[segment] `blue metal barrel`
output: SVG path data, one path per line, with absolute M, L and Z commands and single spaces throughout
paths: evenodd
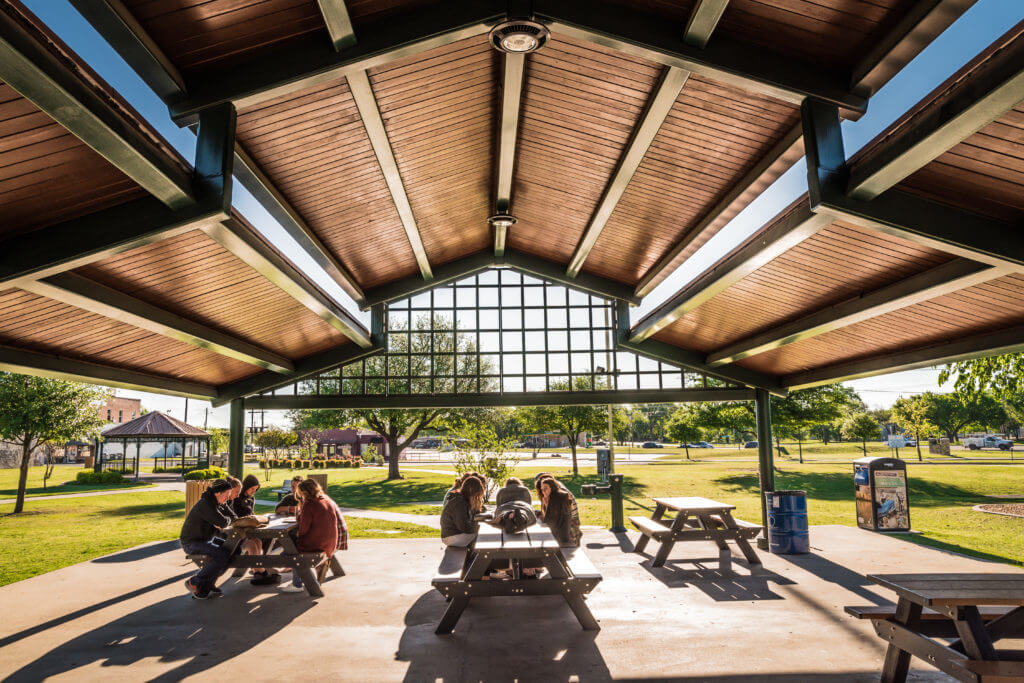
M 768 492 L 766 493 L 769 527 L 768 532 L 770 552 L 777 554 L 798 554 L 806 553 L 810 551 L 806 499 L 806 492 L 801 490 Z

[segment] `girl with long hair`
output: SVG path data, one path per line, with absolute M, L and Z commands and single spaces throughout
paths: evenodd
M 480 526 L 473 516 L 483 510 L 484 492 L 484 486 L 480 479 L 474 476 L 467 476 L 463 480 L 458 492 L 448 497 L 444 504 L 441 515 L 441 535 L 443 543 L 450 546 L 469 547 L 475 540 Z

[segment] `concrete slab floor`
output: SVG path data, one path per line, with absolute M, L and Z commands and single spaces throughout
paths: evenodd
M 0 679 L 14 681 L 62 680 L 95 681 L 177 680 L 200 676 L 225 680 L 468 681 L 668 680 L 689 681 L 877 681 L 884 649 L 869 624 L 844 615 L 843 605 L 891 602 L 894 596 L 864 580 L 864 573 L 1014 571 L 1008 567 L 917 546 L 895 538 L 847 527 L 827 526 L 812 528 L 812 555 L 787 557 L 763 554 L 765 573 L 752 577 L 743 562 L 734 561 L 732 573 L 718 570 L 716 547 L 710 543 L 678 544 L 666 568 L 651 569 L 647 557 L 630 552 L 635 536 L 588 530 L 583 545 L 605 578 L 587 601 L 603 628 L 599 633 L 583 632 L 560 597 L 492 598 L 472 601 L 451 637 L 433 633 L 446 603 L 428 584 L 442 553 L 438 540 L 355 540 L 341 557 L 348 576 L 326 582 L 324 599 L 251 586 L 247 580 L 225 579 L 223 599 L 196 602 L 187 596 L 182 582 L 193 570 L 174 541 L 146 545 L 0 588 Z M 950 680 L 915 659 L 910 680 Z

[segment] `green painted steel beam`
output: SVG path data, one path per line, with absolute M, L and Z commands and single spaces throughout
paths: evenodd
M 94 363 L 17 348 L 0 346 L 0 370 L 10 372 L 83 382 L 111 387 L 151 392 L 207 400 L 216 399 L 217 391 L 214 387 L 164 376 L 153 375 L 126 368 Z
M 405 278 L 368 290 L 362 304 L 363 310 L 367 310 L 378 304 L 387 303 L 404 299 L 440 286 L 446 285 L 483 271 L 495 266 L 495 255 L 489 251 L 482 251 L 437 267 L 433 270 L 434 278 L 428 281 L 419 276 Z
M 684 41 L 699 48 L 705 48 L 709 40 L 724 12 L 728 5 L 729 0 L 697 0 L 690 14 L 684 33 Z
M 478 393 L 421 395 L 366 396 L 341 395 L 333 396 L 257 396 L 245 399 L 249 409 L 266 410 L 331 409 L 436 409 L 483 407 L 505 407 L 555 405 L 589 405 L 667 403 L 710 401 L 742 401 L 754 399 L 754 390 L 742 388 L 720 389 L 640 390 L 573 392 L 552 392 Z
M 295 368 L 289 359 L 264 348 L 181 316 L 74 273 L 66 272 L 44 279 L 23 284 L 22 289 L 171 339 L 279 373 L 291 373 Z
M 653 91 L 627 145 L 622 154 L 615 169 L 571 258 L 566 272 L 569 277 L 576 277 L 579 273 L 607 223 L 677 99 L 689 76 L 689 72 L 676 67 L 670 67 L 663 72 L 660 81 Z
M 121 118 L 92 86 L 82 81 L 77 73 L 44 47 L 45 36 L 38 35 L 16 18 L 14 8 L 0 8 L 0 78 L 10 86 L 154 196 L 171 208 L 185 208 L 193 202 L 192 178 L 189 173 L 155 145 L 135 126 Z
M 570 277 L 566 271 L 566 265 L 514 250 L 506 250 L 502 265 L 522 273 L 543 279 L 607 299 L 614 299 L 637 305 L 641 299 L 634 295 L 632 287 L 622 283 L 584 272 L 575 277 Z
M 344 0 L 318 0 L 318 4 L 332 41 L 335 50 L 339 52 L 352 47 L 356 44 L 356 38 L 346 5 Z

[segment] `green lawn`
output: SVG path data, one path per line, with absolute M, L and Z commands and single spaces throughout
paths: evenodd
M 73 482 L 77 472 L 83 471 L 81 467 L 73 466 L 57 466 L 46 487 L 43 489 L 43 479 L 44 467 L 40 466 L 29 467 L 26 491 L 26 497 L 32 497 L 101 491 L 107 491 L 113 489 L 136 488 L 147 488 L 153 485 L 132 483 L 111 485 L 65 483 L 63 482 Z M 0 469 L 0 499 L 16 498 L 17 489 L 19 470 L 15 469 Z

